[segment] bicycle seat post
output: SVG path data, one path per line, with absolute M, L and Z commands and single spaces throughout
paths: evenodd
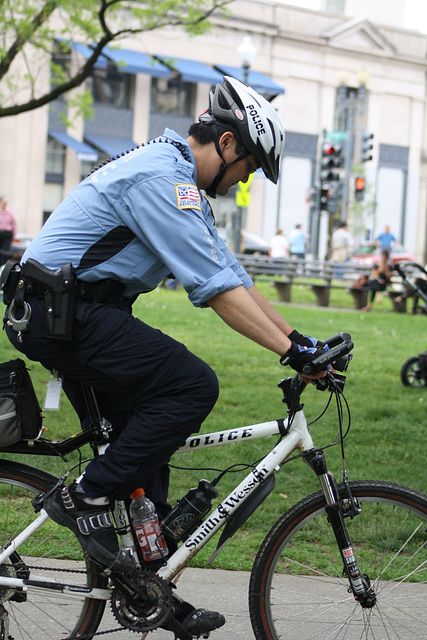
M 100 438 L 95 441 L 94 443 L 99 453 L 103 453 L 105 447 L 108 446 L 109 438 L 109 434 L 112 430 L 112 426 L 110 422 L 101 416 L 99 406 L 96 398 L 95 391 L 91 386 L 81 383 L 81 387 L 85 402 L 88 412 L 90 424 L 90 427 L 94 427 L 99 434 Z

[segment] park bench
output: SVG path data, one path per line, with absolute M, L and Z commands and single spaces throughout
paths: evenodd
M 343 289 L 352 295 L 354 308 L 359 309 L 367 304 L 369 291 L 366 287 L 356 288 L 353 285 L 360 275 L 370 275 L 370 268 L 352 264 L 317 260 L 303 260 L 292 258 L 286 259 L 272 258 L 262 255 L 255 255 L 239 254 L 237 257 L 240 263 L 254 280 L 260 278 L 268 278 L 275 286 L 280 302 L 291 302 L 292 285 L 299 285 L 305 286 L 315 293 L 317 305 L 325 307 L 329 306 L 331 289 Z

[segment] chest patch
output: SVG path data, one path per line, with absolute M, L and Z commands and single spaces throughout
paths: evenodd
M 178 208 L 183 209 L 192 208 L 201 210 L 201 206 L 200 195 L 197 187 L 191 184 L 175 184 L 175 187 L 177 199 L 177 204 Z

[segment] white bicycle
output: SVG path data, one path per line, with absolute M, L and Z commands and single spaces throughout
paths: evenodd
M 419 607 L 419 595 L 427 595 L 426 543 L 427 495 L 395 483 L 371 480 L 348 481 L 344 465 L 339 485 L 326 465 L 325 452 L 314 445 L 299 398 L 307 387 L 299 374 L 280 383 L 288 409 L 286 418 L 188 438 L 179 453 L 277 435 L 277 442 L 261 461 L 253 464 L 243 481 L 211 511 L 192 523 L 175 551 L 157 571 L 148 570 L 140 557 L 141 570 L 133 576 L 118 575 L 85 556 L 73 532 L 54 523 L 43 508 L 43 501 L 67 479 L 70 470 L 60 479 L 41 469 L 4 458 L 0 463 L 0 640 L 86 640 L 118 630 L 138 632 L 141 639 L 161 626 L 169 629 L 181 640 L 191 640 L 191 636 L 173 617 L 171 591 L 175 577 L 199 551 L 223 526 L 216 554 L 275 487 L 275 476 L 290 459 L 302 458 L 319 479 L 320 490 L 302 499 L 279 518 L 267 535 L 258 552 L 252 570 L 249 591 L 249 606 L 252 626 L 256 640 L 336 639 L 347 640 L 423 640 L 427 629 L 427 607 Z M 28 455 L 64 455 L 90 442 L 97 456 L 108 444 L 108 427 L 99 415 L 92 390 L 84 388 L 91 417 L 91 428 L 63 441 L 37 440 L 15 444 L 6 451 Z M 325 379 L 315 385 L 336 397 L 343 445 L 344 374 L 335 372 L 347 368 L 352 347 L 349 334 L 340 334 L 326 341 L 331 349 L 312 364 L 312 372 L 333 364 Z M 116 502 L 114 512 L 119 537 L 130 533 L 126 503 Z M 111 607 L 115 618 L 114 628 L 98 631 L 107 604 Z M 223 472 L 209 482 L 216 490 Z

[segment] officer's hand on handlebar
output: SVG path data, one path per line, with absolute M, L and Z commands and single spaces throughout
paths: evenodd
M 285 354 L 280 359 L 280 363 L 285 366 L 287 365 L 291 366 L 294 370 L 300 373 L 303 373 L 304 367 L 313 362 L 313 360 L 326 353 L 329 347 L 321 348 L 314 346 L 305 346 L 292 341 L 291 346 Z M 302 376 L 311 379 L 326 376 L 326 369 L 318 372 L 314 375 L 308 375 Z
M 310 336 L 304 335 L 295 330 L 294 330 L 287 336 L 290 340 L 298 345 L 303 346 L 310 347 L 308 348 L 315 347 L 323 347 L 324 343 L 315 338 Z
M 313 346 L 313 339 L 307 336 L 301 336 L 305 340 L 309 340 L 312 346 L 307 346 L 304 344 L 298 344 L 293 340 L 289 349 L 280 359 L 281 365 L 288 365 L 301 374 L 304 381 L 307 382 L 325 376 L 328 369 L 338 370 L 344 373 L 352 357 L 350 351 L 354 348 L 349 333 L 341 332 L 329 338 L 322 342 L 316 340 Z M 288 337 L 295 336 L 294 331 Z M 296 338 L 302 335 L 297 333 Z

